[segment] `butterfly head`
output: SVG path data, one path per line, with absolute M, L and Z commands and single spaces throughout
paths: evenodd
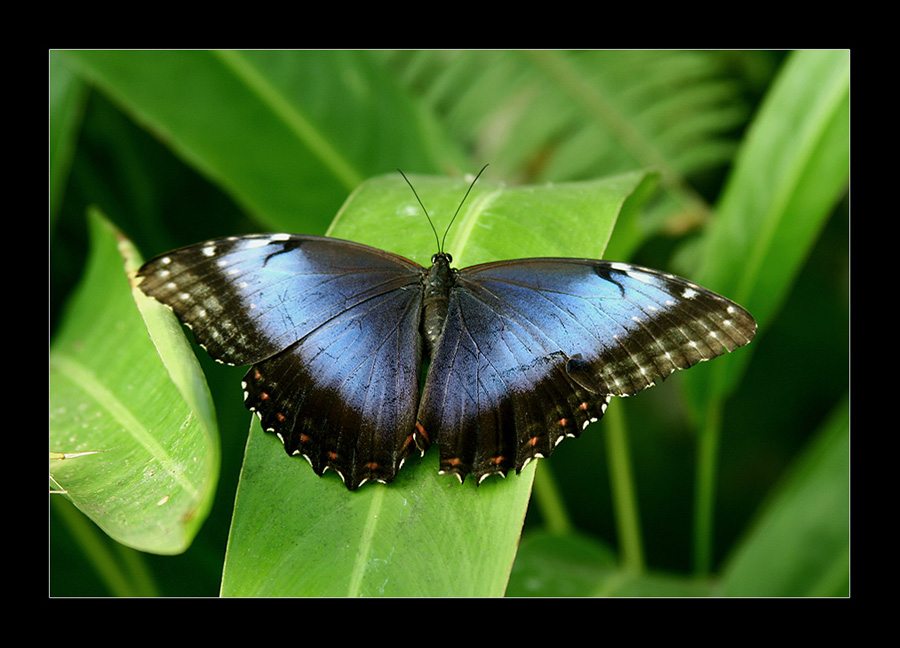
M 433 265 L 441 263 L 445 264 L 449 266 L 452 261 L 452 256 L 448 253 L 440 252 L 433 255 L 431 259 Z

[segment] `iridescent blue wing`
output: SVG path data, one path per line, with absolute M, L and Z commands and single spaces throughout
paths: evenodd
M 421 346 L 419 330 L 422 298 L 421 266 L 393 254 L 356 243 L 321 237 L 288 235 L 255 235 L 220 239 L 177 250 L 147 262 L 138 273 L 139 286 L 146 294 L 171 307 L 180 320 L 191 328 L 198 343 L 216 360 L 233 365 L 254 365 L 245 376 L 245 403 L 260 416 L 263 428 L 280 436 L 288 453 L 305 456 L 319 475 L 329 468 L 336 470 L 352 490 L 368 479 L 390 482 L 414 447 L 415 414 L 418 401 Z
M 731 301 L 679 277 L 625 264 L 580 259 L 528 259 L 478 265 L 460 271 L 450 292 L 447 319 L 431 363 L 418 414 L 418 423 L 424 433 L 440 446 L 442 472 L 454 473 L 461 479 L 471 472 L 480 480 L 489 475 L 521 470 L 532 458 L 548 455 L 565 436 L 578 436 L 588 423 L 601 417 L 611 396 L 630 396 L 673 373 L 746 344 L 755 336 L 756 324 L 747 311 Z

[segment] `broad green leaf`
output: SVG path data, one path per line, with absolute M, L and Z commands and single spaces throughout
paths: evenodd
M 367 484 L 355 492 L 347 491 L 333 472 L 318 478 L 304 461 L 286 456 L 278 439 L 262 433 L 254 420 L 248 441 L 226 558 L 222 594 L 228 596 L 498 596 L 504 593 L 529 497 L 534 468 L 532 464 L 520 475 L 488 479 L 477 487 L 470 478 L 461 486 L 454 477 L 437 475 L 437 449 L 409 462 L 391 485 Z M 620 211 L 648 178 L 637 173 L 597 181 L 537 187 L 506 188 L 481 179 L 476 185 L 448 235 L 446 250 L 453 253 L 456 267 L 505 258 L 566 254 L 600 257 Z M 329 232 L 332 236 L 370 243 L 426 263 L 438 244 L 407 184 L 399 176 L 391 175 L 365 182 L 348 200 Z M 440 237 L 468 187 L 465 181 L 412 175 L 411 180 L 436 223 Z
M 453 257 L 455 268 L 496 260 L 546 256 L 602 258 L 613 228 L 622 214 L 632 217 L 648 197 L 655 182 L 655 174 L 633 172 L 592 181 L 513 187 L 491 184 L 490 167 L 475 185 L 448 233 L 444 247 Z M 366 243 L 399 253 L 427 266 L 437 247 L 435 236 L 409 187 L 399 174 L 390 174 L 368 181 L 359 187 L 338 214 L 328 231 L 328 235 Z M 438 237 L 442 238 L 468 186 L 466 182 L 442 177 L 409 175 L 409 179 L 419 194 L 433 221 Z
M 159 50 L 95 51 L 65 51 L 67 60 L 137 121 L 145 125 L 178 154 L 233 196 L 247 211 L 275 230 L 288 230 L 299 206 L 306 207 L 323 228 L 348 193 L 366 177 L 398 167 L 436 171 L 445 167 L 458 168 L 463 158 L 453 146 L 447 143 L 424 111 L 420 110 L 366 52 L 316 51 L 197 51 Z
M 144 551 L 171 555 L 186 550 L 211 507 L 219 466 L 218 441 L 212 404 L 199 366 L 171 313 L 130 286 L 128 276 L 140 263 L 135 250 L 100 214 L 90 214 L 91 250 L 89 265 L 50 350 L 49 403 L 49 439 L 51 479 L 78 508 L 116 541 Z
M 737 544 L 723 571 L 721 593 L 731 596 L 849 596 L 850 521 L 849 404 L 844 400 L 769 498 L 747 536 Z

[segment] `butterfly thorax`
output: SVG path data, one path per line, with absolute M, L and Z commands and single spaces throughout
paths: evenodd
M 423 329 L 429 356 L 433 358 L 433 352 L 444 326 L 448 310 L 449 293 L 454 281 L 453 275 L 454 271 L 449 267 L 453 257 L 446 253 L 437 253 L 432 258 L 433 264 L 424 277 L 424 289 L 423 304 L 424 308 Z

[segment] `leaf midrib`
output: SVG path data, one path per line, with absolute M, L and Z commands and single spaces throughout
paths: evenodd
M 292 103 L 255 68 L 241 52 L 230 50 L 214 50 L 210 52 L 215 56 L 240 80 L 247 86 L 251 93 L 258 97 L 262 103 L 296 135 L 349 191 L 355 188 L 365 179 L 315 125 L 296 105 Z

